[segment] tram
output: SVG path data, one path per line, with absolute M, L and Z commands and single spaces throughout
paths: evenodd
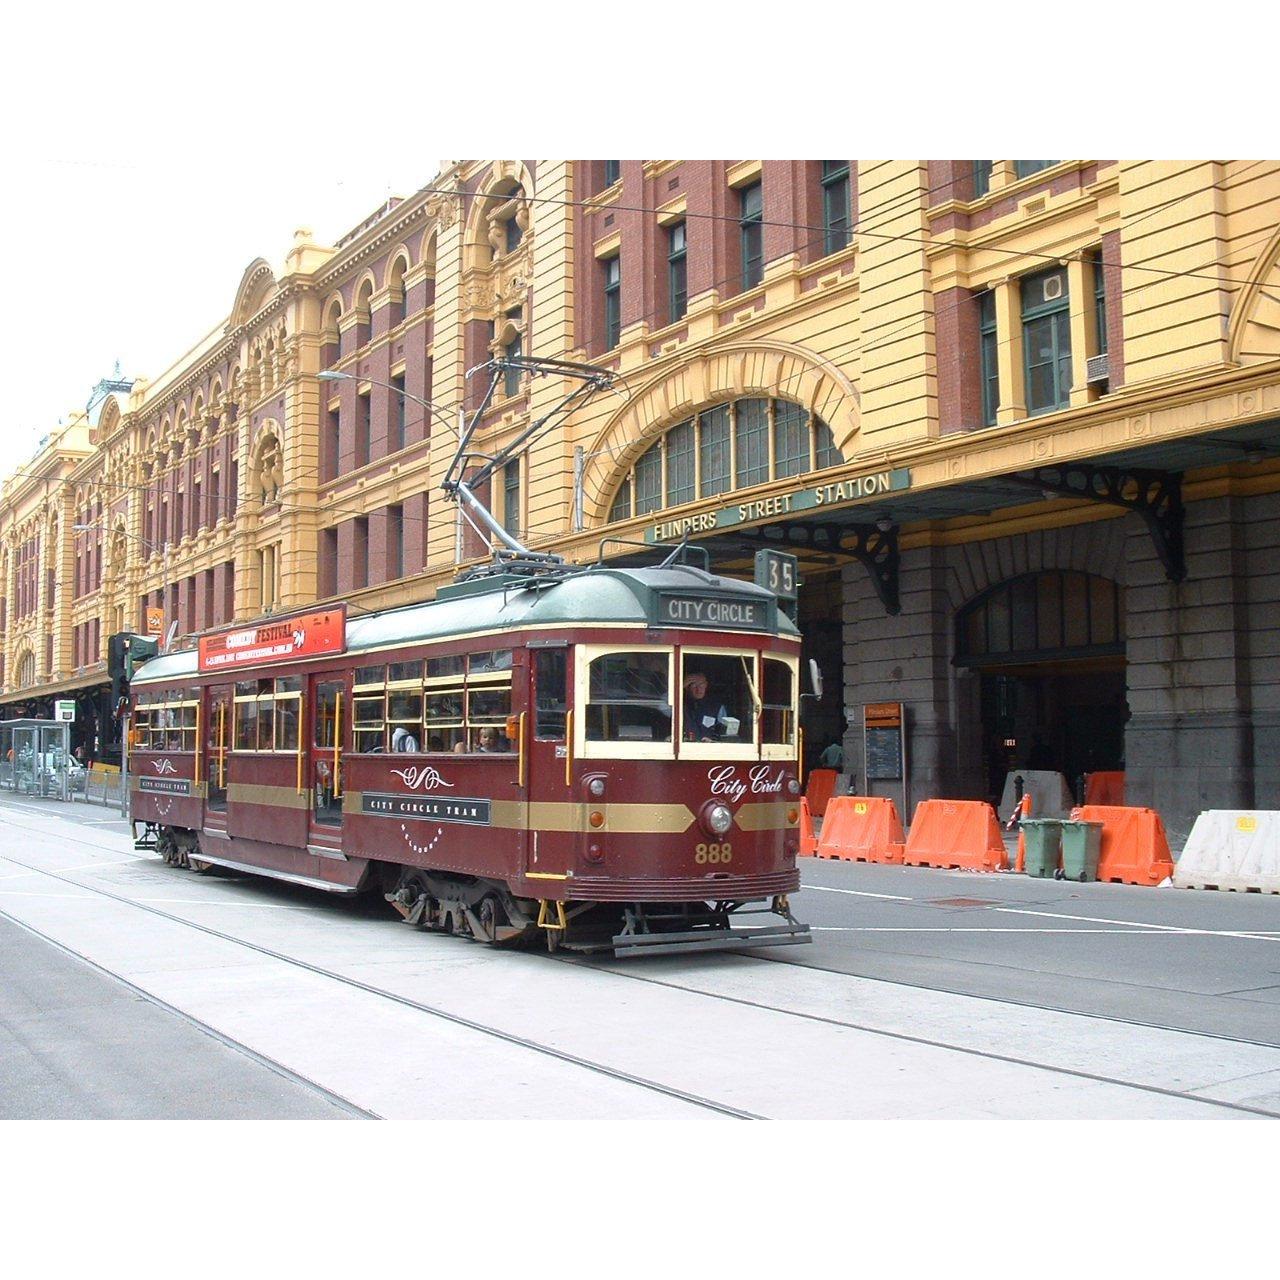
M 431 602 L 356 616 L 340 605 L 202 635 L 195 647 L 142 660 L 130 679 L 129 792 L 135 835 L 174 864 L 257 873 L 340 894 L 379 891 L 410 924 L 498 944 L 543 939 L 548 947 L 636 954 L 809 942 L 809 929 L 792 917 L 787 896 L 798 888 L 800 638 L 774 592 L 765 585 L 725 578 L 676 555 L 652 567 L 503 565 L 440 589 Z

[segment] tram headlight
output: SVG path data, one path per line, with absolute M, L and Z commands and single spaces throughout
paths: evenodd
M 799 794 L 800 788 L 798 780 L 795 778 L 789 778 L 787 784 L 788 793 L 794 796 Z
M 703 823 L 709 833 L 719 836 L 726 834 L 732 826 L 733 816 L 731 812 L 725 805 L 718 803 L 709 804 L 704 810 L 702 817 Z

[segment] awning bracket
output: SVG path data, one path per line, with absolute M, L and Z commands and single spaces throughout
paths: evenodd
M 1167 578 L 1180 583 L 1186 576 L 1184 541 L 1185 512 L 1181 494 L 1182 473 L 1127 467 L 1113 467 L 1073 463 L 1038 468 L 1007 477 L 1012 481 L 1040 489 L 1047 496 L 1062 496 L 1120 506 L 1142 517 L 1150 533 Z

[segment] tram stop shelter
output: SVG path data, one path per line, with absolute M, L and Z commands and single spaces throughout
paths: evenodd
M 30 795 L 67 801 L 78 783 L 83 788 L 85 770 L 70 754 L 70 724 L 64 721 L 40 719 L 20 719 L 0 722 L 0 788 Z

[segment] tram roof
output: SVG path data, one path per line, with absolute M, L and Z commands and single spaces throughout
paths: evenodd
M 652 598 L 662 592 L 709 594 L 773 601 L 773 593 L 750 582 L 708 573 L 687 564 L 665 568 L 592 567 L 562 576 L 497 575 L 460 582 L 441 589 L 435 600 L 347 618 L 345 654 L 387 649 L 409 644 L 442 641 L 474 633 L 496 632 L 568 624 L 631 623 L 642 626 L 650 623 Z M 191 648 L 149 659 L 134 676 L 134 685 L 190 680 L 198 675 L 198 649 Z M 795 624 L 778 609 L 776 628 L 779 635 L 799 637 Z

